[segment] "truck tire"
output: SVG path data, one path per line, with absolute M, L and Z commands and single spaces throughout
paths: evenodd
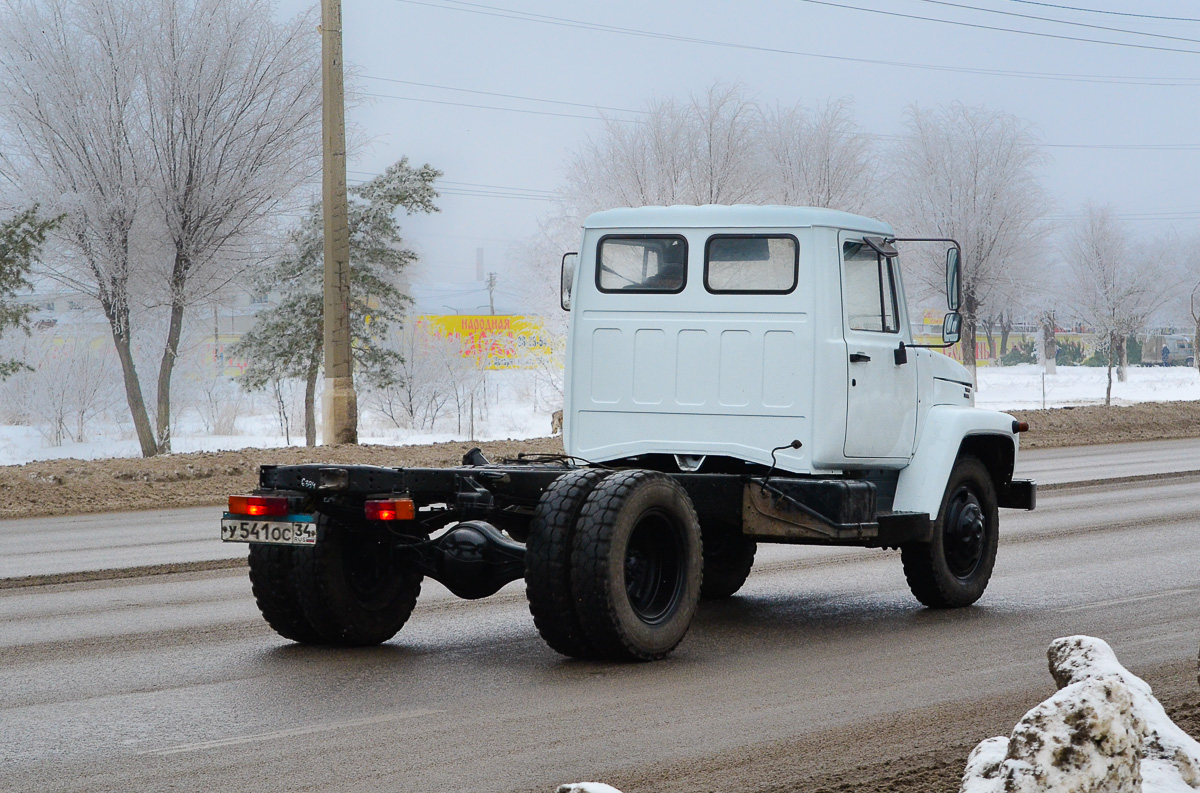
M 423 575 L 416 566 L 416 558 L 397 547 L 385 532 L 348 527 L 320 516 L 317 543 L 310 548 L 296 549 L 293 580 L 305 615 L 318 635 L 321 643 L 339 646 L 366 646 L 382 643 L 396 634 L 409 618 L 419 594 Z
M 270 627 L 282 637 L 303 644 L 321 643 L 320 636 L 309 621 L 300 604 L 294 579 L 294 557 L 297 552 L 305 550 L 292 547 L 254 543 L 249 546 L 249 574 L 253 593 L 261 613 Z
M 982 596 L 992 573 L 998 544 L 998 508 L 995 487 L 988 469 L 976 457 L 964 456 L 957 460 L 952 470 L 934 528 L 932 541 L 927 543 L 907 543 L 901 549 L 903 566 L 910 589 L 915 597 L 930 608 L 952 608 L 970 605 Z
M 577 658 L 593 658 L 597 652 L 585 636 L 576 613 L 570 578 L 572 538 L 579 515 L 587 498 L 610 471 L 597 469 L 581 469 L 568 472 L 557 479 L 544 491 L 531 522 L 526 540 L 526 592 L 531 613 L 539 633 L 548 645 L 560 654 Z
M 576 609 L 585 636 L 601 657 L 617 660 L 654 660 L 666 656 L 679 644 L 688 630 L 698 604 L 702 581 L 702 540 L 695 510 L 685 490 L 666 474 L 646 470 L 616 472 L 601 482 L 588 498 L 579 517 L 572 542 L 571 583 Z
M 743 586 L 753 566 L 757 546 L 756 542 L 743 536 L 737 528 L 723 526 L 709 531 L 702 531 L 704 553 L 701 595 L 702 599 L 724 599 L 732 596 Z

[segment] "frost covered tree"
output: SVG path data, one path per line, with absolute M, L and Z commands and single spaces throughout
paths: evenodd
M 128 405 L 143 455 L 150 456 L 158 452 L 134 362 L 130 296 L 131 276 L 134 271 L 133 222 L 143 202 L 144 185 L 138 165 L 143 154 L 135 136 L 138 77 L 134 52 L 139 38 L 135 23 L 111 4 L 69 3 L 64 0 L 9 0 L 0 11 L 0 53 L 4 54 L 0 84 L 0 122 L 3 139 L 0 162 L 4 178 L 28 196 L 64 214 L 59 235 L 70 250 L 69 256 L 44 263 L 50 275 L 95 299 L 105 314 L 121 365 Z
M 95 299 L 107 320 L 122 371 L 126 399 L 143 456 L 170 450 L 170 385 L 187 303 L 211 292 L 249 259 L 248 240 L 276 205 L 319 168 L 319 59 L 310 15 L 280 25 L 268 0 L 5 0 L 0 13 L 0 175 L 23 196 L 65 216 L 56 237 L 63 252 L 45 265 L 49 275 Z M 136 364 L 135 347 L 162 349 L 155 398 L 157 428 L 153 426 Z M 146 319 L 165 312 L 169 315 L 157 340 L 137 339 L 157 324 Z
M 152 46 L 145 47 L 143 73 L 145 110 L 140 119 L 148 153 L 147 184 L 170 244 L 168 257 L 154 279 L 170 312 L 158 373 L 156 420 L 159 451 L 170 451 L 170 389 L 186 308 L 199 297 L 208 296 L 254 255 L 246 250 L 247 240 L 298 187 L 319 172 L 320 76 L 311 19 L 305 15 L 283 26 L 272 21 L 272 4 L 266 0 L 149 0 L 145 20 L 157 34 Z
M 1143 328 L 1149 316 L 1163 303 L 1169 284 L 1157 259 L 1132 246 L 1128 231 L 1116 217 L 1111 208 L 1088 205 L 1082 218 L 1070 228 L 1064 239 L 1062 254 L 1071 271 L 1071 290 L 1074 310 L 1082 321 L 1095 328 L 1107 355 L 1107 380 L 1105 404 L 1111 405 L 1113 367 L 1120 362 L 1125 339 Z
M 761 164 L 756 143 L 761 114 L 741 86 L 716 84 L 701 95 L 691 95 L 686 101 L 670 98 L 650 102 L 643 118 L 634 122 L 607 118 L 603 133 L 576 152 L 568 165 L 566 181 L 562 193 L 566 200 L 565 215 L 580 218 L 599 209 L 653 205 L 758 203 L 762 198 Z
M 759 141 L 764 159 L 763 176 L 769 200 L 779 204 L 830 208 L 859 213 L 867 210 L 875 199 L 877 184 L 870 137 L 859 129 L 853 118 L 851 100 L 844 99 L 819 107 L 808 108 L 800 104 L 787 108 L 778 107 L 764 112 Z
M 1043 221 L 1048 204 L 1037 172 L 1046 160 L 1029 125 L 1012 115 L 955 103 L 932 111 L 912 106 L 907 109 L 907 130 L 891 150 L 889 217 L 901 236 L 951 237 L 962 245 L 964 259 L 962 275 L 963 361 L 974 374 L 978 325 L 992 307 L 1035 274 L 1028 264 L 1037 258 L 1047 228 Z M 930 291 L 942 291 L 944 282 L 943 257 L 930 257 L 920 271 Z
M 48 234 L 58 224 L 58 219 L 43 219 L 35 206 L 19 213 L 0 223 L 0 336 L 8 329 L 19 329 L 29 334 L 29 316 L 33 307 L 14 300 L 17 292 L 31 287 L 28 277 L 33 264 L 39 254 Z M 28 366 L 17 359 L 0 357 L 0 381 Z
M 384 343 L 392 327 L 401 321 L 408 299 L 397 286 L 398 275 L 418 257 L 405 246 L 395 214 L 401 208 L 408 214 L 439 211 L 434 202 L 438 196 L 433 183 L 443 174 L 428 164 L 413 169 L 405 157 L 378 176 L 349 190 L 349 207 L 352 353 L 356 367 L 371 385 L 382 387 L 395 382 L 399 354 Z M 240 381 L 248 389 L 264 388 L 290 377 L 305 381 L 305 444 L 316 445 L 316 387 L 323 360 L 323 279 L 324 231 L 321 205 L 314 205 L 299 227 L 291 233 L 286 253 L 256 275 L 260 288 L 281 294 L 278 305 L 259 313 L 256 324 L 230 352 L 250 361 Z

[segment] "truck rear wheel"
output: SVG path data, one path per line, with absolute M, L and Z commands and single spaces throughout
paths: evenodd
M 303 552 L 308 549 L 255 543 L 249 546 L 249 574 L 253 593 L 260 611 L 269 626 L 284 638 L 303 644 L 319 643 L 321 638 L 301 608 L 294 578 L 294 560 L 296 552 Z
M 351 528 L 322 516 L 319 523 L 317 544 L 310 548 L 296 549 L 294 579 L 298 597 L 305 614 L 322 643 L 343 646 L 364 646 L 382 643 L 396 634 L 411 614 L 419 594 L 423 575 L 417 567 L 416 558 L 397 547 L 387 533 L 374 530 Z
M 681 486 L 665 474 L 644 470 L 616 472 L 598 485 L 583 507 L 572 541 L 571 582 L 577 614 L 588 640 L 601 656 L 617 660 L 652 660 L 664 657 L 676 647 L 687 632 L 698 605 L 702 580 L 702 544 L 698 520 L 690 499 Z
M 754 541 L 747 538 L 735 527 L 723 527 L 703 532 L 702 537 L 704 545 L 702 599 L 721 599 L 730 597 L 743 587 L 753 566 L 757 545 Z
M 981 597 L 990 579 L 998 547 L 998 509 L 995 488 L 988 470 L 976 457 L 963 456 L 954 464 L 930 543 L 908 543 L 901 548 L 904 570 L 910 589 L 916 598 L 930 608 L 952 608 L 970 605 Z
M 581 469 L 564 473 L 544 491 L 531 522 L 526 543 L 526 592 L 534 622 L 541 636 L 552 649 L 568 657 L 587 658 L 596 657 L 596 651 L 585 636 L 576 613 L 571 584 L 571 546 L 576 524 L 584 504 L 597 485 L 611 472 L 598 469 Z

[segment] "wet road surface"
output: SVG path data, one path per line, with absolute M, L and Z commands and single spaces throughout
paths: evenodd
M 959 715 L 992 711 L 1007 725 L 1052 690 L 1044 650 L 1056 636 L 1082 632 L 1106 638 L 1133 671 L 1195 663 L 1200 620 L 1200 476 L 1046 492 L 1034 513 L 1002 511 L 1002 542 L 992 584 L 977 607 L 949 612 L 926 611 L 909 595 L 895 551 L 765 547 L 745 589 L 730 601 L 704 605 L 688 637 L 671 659 L 654 664 L 618 665 L 564 660 L 544 646 L 533 627 L 519 582 L 486 601 L 461 602 L 430 581 L 406 629 L 382 647 L 351 651 L 295 647 L 269 631 L 256 611 L 243 570 L 0 590 L 0 790 L 79 791 L 238 790 L 416 791 L 552 791 L 559 782 L 592 779 L 624 781 L 626 792 L 677 789 L 683 776 L 716 789 L 750 790 L 765 784 L 752 766 L 733 771 L 713 758 L 767 756 L 817 735 L 855 735 L 826 753 L 801 758 L 806 767 L 835 761 L 841 752 L 943 740 Z

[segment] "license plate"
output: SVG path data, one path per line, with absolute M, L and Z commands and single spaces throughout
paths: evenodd
M 317 538 L 317 526 L 311 515 L 290 515 L 283 519 L 267 520 L 257 520 L 225 513 L 221 523 L 221 539 L 226 542 L 236 542 L 290 545 L 315 545 Z

